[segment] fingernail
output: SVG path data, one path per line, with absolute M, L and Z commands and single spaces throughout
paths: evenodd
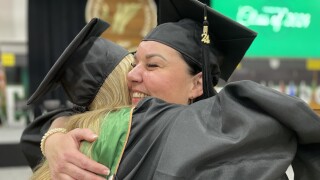
M 95 134 L 91 137 L 94 139 L 97 139 L 98 137 L 99 136 Z
M 104 175 L 109 175 L 110 173 L 109 169 L 104 169 L 103 172 Z

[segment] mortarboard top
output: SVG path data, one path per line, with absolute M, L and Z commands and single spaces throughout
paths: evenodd
M 110 41 L 99 37 L 109 26 L 109 24 L 97 18 L 93 18 L 80 32 L 72 41 L 64 51 L 49 71 L 37 89 L 28 100 L 28 104 L 38 101 L 43 95 L 61 85 L 68 96 L 71 102 L 77 105 L 87 107 L 92 101 L 107 77 L 117 65 L 129 52 L 120 46 Z
M 159 0 L 158 15 L 158 26 L 147 35 L 143 40 L 146 41 L 156 41 L 172 47 L 187 57 L 186 61 L 191 61 L 202 69 L 203 74 L 204 94 L 204 98 L 206 98 L 214 95 L 213 89 L 212 87 L 218 83 L 218 79 L 221 78 L 227 81 L 241 60 L 257 34 L 253 31 L 214 10 L 202 3 L 196 0 Z M 204 42 L 202 42 L 202 34 L 205 34 L 204 24 L 207 25 L 209 37 L 205 35 Z M 207 16 L 207 21 L 204 21 L 205 16 Z

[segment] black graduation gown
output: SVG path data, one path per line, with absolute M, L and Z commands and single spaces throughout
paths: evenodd
M 62 109 L 58 109 L 50 112 L 38 117 L 29 124 L 24 130 L 20 139 L 20 147 L 30 167 L 33 169 L 39 164 L 42 159 L 42 154 L 40 148 L 40 144 L 42 136 L 47 132 L 53 120 L 59 117 L 64 116 L 69 116 L 76 112 L 75 110 L 68 108 L 64 108 Z
M 263 180 L 286 179 L 285 173 L 289 165 L 292 164 L 296 180 L 313 180 L 320 179 L 320 118 L 304 102 L 297 98 L 288 96 L 250 81 L 241 81 L 239 82 L 231 83 L 225 87 L 214 97 L 200 101 L 189 106 L 169 105 L 157 99 L 147 99 L 136 108 L 133 119 L 132 130 L 118 173 L 119 179 L 160 179 L 171 180 L 190 179 L 247 180 Z
M 169 180 L 192 179 L 235 179 L 239 180 L 258 179 L 265 180 L 286 178 L 285 171 L 291 163 L 295 173 L 295 180 L 307 180 L 320 179 L 320 118 L 304 102 L 297 98 L 288 96 L 250 81 L 241 81 L 228 84 L 215 96 L 188 106 L 168 104 L 156 98 L 149 98 L 139 103 L 134 112 L 130 136 L 117 174 L 117 179 L 162 179 Z

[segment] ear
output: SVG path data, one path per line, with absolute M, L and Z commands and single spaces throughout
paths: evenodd
M 192 90 L 189 96 L 189 99 L 194 99 L 202 95 L 203 93 L 203 85 L 202 72 L 197 73 L 199 74 L 194 75 L 193 80 L 193 85 Z

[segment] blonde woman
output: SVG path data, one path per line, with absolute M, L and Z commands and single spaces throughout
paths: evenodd
M 80 147 L 83 153 L 90 157 L 111 168 L 110 176 L 116 173 L 123 151 L 126 142 L 128 138 L 131 123 L 130 116 L 131 106 L 126 75 L 132 69 L 131 64 L 133 60 L 133 56 L 126 50 L 110 41 L 104 39 L 97 36 L 107 28 L 109 24 L 97 19 L 93 19 L 79 34 L 57 61 L 28 102 L 31 103 L 38 99 L 57 84 L 61 85 L 68 96 L 71 102 L 75 104 L 76 111 L 72 116 L 64 117 L 64 128 L 57 128 L 49 130 L 45 137 L 48 137 L 52 133 L 66 132 L 78 128 L 88 128 L 100 136 L 95 143 L 82 142 Z M 31 179 L 51 179 L 48 162 L 44 159 L 42 163 L 36 167 L 35 171 Z M 44 155 L 46 138 L 43 138 L 41 146 Z M 101 143 L 106 141 L 109 143 Z M 93 149 L 97 151 L 90 151 Z M 99 153 L 103 151 L 103 154 Z

